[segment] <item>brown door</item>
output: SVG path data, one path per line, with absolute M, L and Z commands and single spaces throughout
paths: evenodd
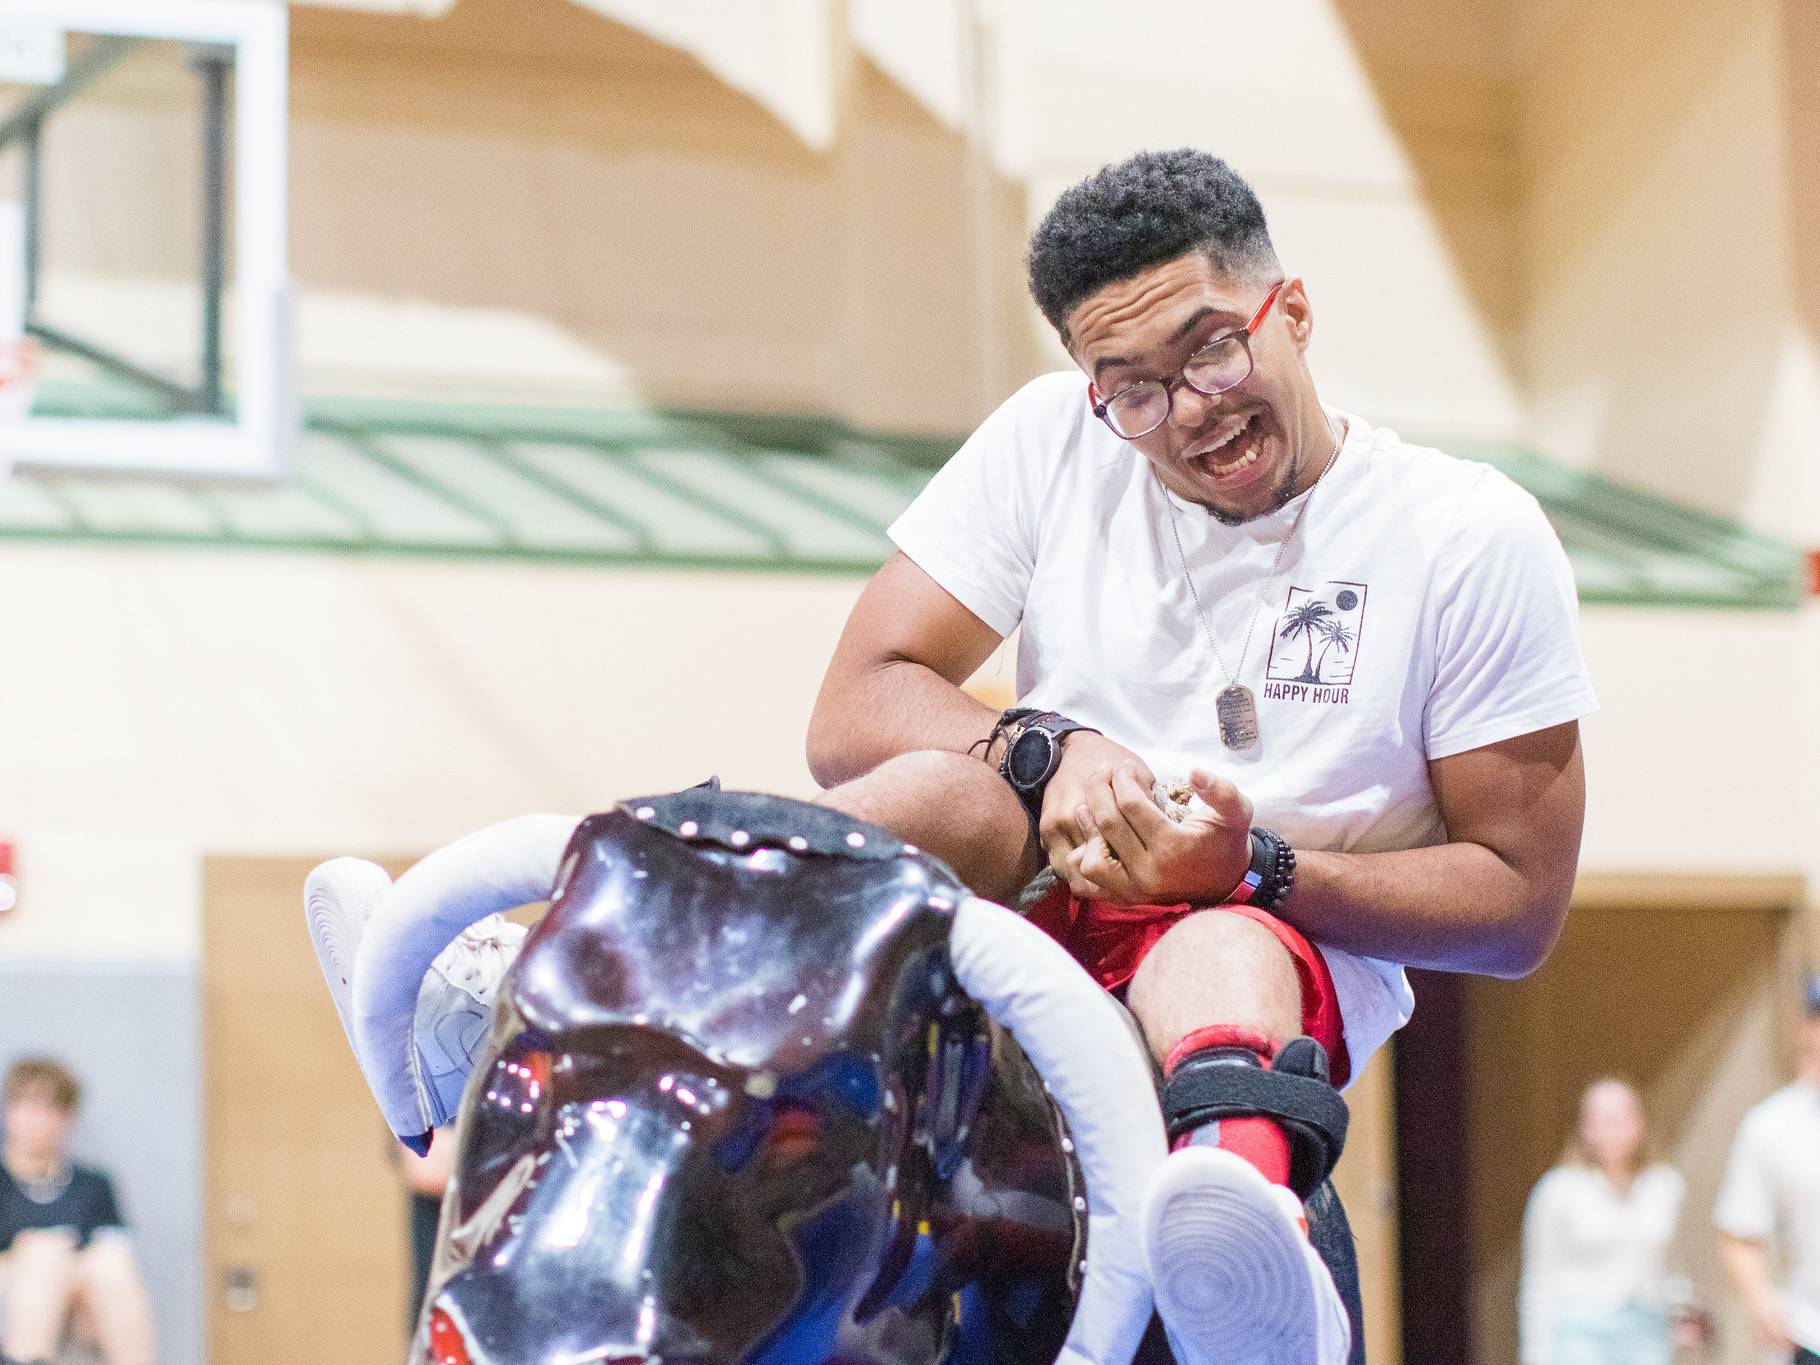
M 390 1156 L 391 1140 L 349 1052 L 304 929 L 300 891 L 313 860 L 216 858 L 205 863 L 204 902 L 205 1228 L 211 1365 L 398 1365 L 407 1341 L 408 1250 L 405 1195 Z

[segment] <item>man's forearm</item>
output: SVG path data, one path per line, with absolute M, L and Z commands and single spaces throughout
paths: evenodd
M 811 718 L 807 747 L 809 765 L 817 781 L 826 788 L 860 777 L 887 760 L 907 752 L 936 749 L 967 753 L 990 735 L 999 714 L 924 665 L 905 660 L 883 662 L 833 689 L 826 684 Z
M 1279 914 L 1316 942 L 1361 955 L 1424 967 L 1506 977 L 1522 976 L 1538 967 L 1552 946 L 1566 913 L 1569 886 L 1541 887 L 1489 848 L 1476 843 L 1459 842 L 1412 850 L 1369 855 L 1297 850 L 1296 885 Z
M 1769 1249 L 1761 1244 L 1721 1232 L 1718 1239 L 1721 1264 L 1753 1315 L 1760 1319 L 1775 1315 L 1779 1308 L 1778 1295 L 1770 1267 Z

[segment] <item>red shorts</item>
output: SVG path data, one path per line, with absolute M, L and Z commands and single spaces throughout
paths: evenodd
M 1181 919 L 1210 907 L 1126 905 L 1079 899 L 1059 884 L 1029 910 L 1029 919 L 1062 944 L 1107 991 L 1122 992 L 1154 945 Z M 1293 927 L 1265 911 L 1247 905 L 1233 904 L 1211 907 L 1218 912 L 1240 915 L 1267 928 L 1289 952 L 1301 985 L 1303 1033 L 1320 1043 L 1329 1056 L 1334 1085 L 1342 1086 L 1350 1079 L 1350 1062 L 1344 1041 L 1342 1016 L 1332 976 L 1318 948 Z

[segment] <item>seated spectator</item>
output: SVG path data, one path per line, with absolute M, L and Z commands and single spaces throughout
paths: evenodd
M 1524 1218 L 1520 1303 L 1520 1358 L 1524 1365 L 1670 1365 L 1675 1339 L 1688 1340 L 1699 1329 L 1670 1302 L 1677 1283 L 1668 1273 L 1668 1256 L 1685 1187 L 1681 1174 L 1663 1163 L 1645 1163 L 1645 1126 L 1642 1105 L 1634 1088 L 1622 1080 L 1604 1079 L 1591 1084 L 1582 1095 L 1577 1126 L 1560 1163 L 1543 1175 L 1532 1192 Z
M 79 1100 L 79 1084 L 66 1068 L 48 1059 L 26 1059 L 10 1067 L 0 1091 L 4 1106 L 3 1150 L 0 1163 L 0 1352 L 20 1362 L 55 1361 L 70 1340 L 94 1344 L 107 1365 L 151 1365 L 154 1355 L 150 1306 L 108 1176 L 100 1171 L 71 1164 L 67 1154 Z

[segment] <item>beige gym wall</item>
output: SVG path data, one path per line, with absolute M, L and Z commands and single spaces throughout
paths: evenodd
M 825 153 L 811 148 L 761 106 L 686 57 L 563 0 L 465 0 L 438 22 L 297 8 L 293 15 L 293 263 L 301 286 L 302 358 L 312 392 L 359 389 L 471 397 L 478 392 L 599 404 L 641 397 L 692 406 L 828 412 L 868 427 L 948 432 L 963 428 L 996 399 L 978 384 L 979 355 L 1018 331 L 1023 304 L 1014 267 L 984 316 L 974 298 L 965 144 L 868 63 L 855 57 L 841 67 L 839 136 Z M 984 185 L 990 256 L 1015 263 L 1023 227 L 1022 192 L 996 179 Z M 1039 369 L 1026 347 L 1010 364 L 1017 377 Z
M 343 848 L 425 849 L 488 820 L 532 809 L 582 810 L 643 790 L 675 787 L 718 770 L 731 784 L 812 791 L 800 746 L 820 672 L 860 583 L 841 577 L 637 571 L 250 553 L 0 549 L 0 587 L 9 601 L 9 650 L 34 666 L 13 670 L 0 735 L 11 776 L 0 792 L 0 824 L 21 846 L 26 905 L 0 925 L 0 944 L 24 956 L 193 959 L 197 949 L 199 859 L 209 853 L 307 854 Z M 1780 614 L 1706 615 L 1596 608 L 1585 612 L 1585 643 L 1604 707 L 1585 727 L 1591 779 L 1584 867 L 1588 872 L 1797 873 L 1803 832 L 1797 747 L 1783 744 L 1666 746 L 1726 687 L 1741 725 L 1788 725 L 1797 709 L 1797 641 Z M 1714 838 L 1701 812 L 1722 800 L 1727 834 Z M 1680 642 L 1699 631 L 1711 649 L 1690 655 Z M 1741 681 L 1728 677 L 1738 658 L 1752 662 Z
M 1524 198 L 1525 370 L 1537 443 L 1555 457 L 1801 541 L 1814 539 L 1816 520 L 1812 474 L 1820 420 L 1820 350 L 1797 288 L 1803 243 L 1790 210 L 1814 166 L 1796 155 L 1800 111 L 1791 99 L 1802 80 L 1789 44 L 1813 39 L 1798 28 L 1800 5 L 1773 0 L 1720 0 L 1688 8 L 1667 25 L 1645 6 L 1533 4 L 1533 50 L 1518 117 L 1527 191 Z
M 0 747 L 10 776 L 0 791 L 0 825 L 20 847 L 23 904 L 0 924 L 0 951 L 25 957 L 194 960 L 199 948 L 200 862 L 207 854 L 318 854 L 344 849 L 425 850 L 486 822 L 530 810 L 587 811 L 644 790 L 668 790 L 719 772 L 730 785 L 810 792 L 801 743 L 821 671 L 858 584 L 846 577 L 624 571 L 272 554 L 0 549 L 0 591 L 9 603 L 12 655 L 33 664 L 9 671 L 10 705 L 0 710 Z
M 983 174 L 936 100 L 919 102 L 856 45 L 840 56 L 838 137 L 825 155 L 690 60 L 562 0 L 527 0 L 501 25 L 501 0 L 464 0 L 439 20 L 294 9 L 293 217 L 306 372 L 317 387 L 526 388 L 569 399 L 618 391 L 729 406 L 828 409 L 863 424 L 943 431 L 963 429 L 1025 377 L 1066 361 L 1021 295 L 1021 234 L 1065 183 L 1141 145 L 1196 143 L 1219 147 L 1263 192 L 1288 266 L 1307 278 L 1319 311 L 1317 357 L 1328 392 L 1408 431 L 1505 440 L 1519 437 L 1521 410 L 1506 359 L 1515 274 L 1460 262 L 1514 258 L 1513 140 L 1499 105 L 1449 97 L 1414 131 L 1392 126 L 1337 15 L 1319 4 L 1241 10 L 1173 3 L 1159 8 L 1169 45 L 1109 45 L 1093 6 L 1004 4 L 978 26 L 979 122 L 989 158 Z M 1457 51 L 1403 63 L 1412 80 L 1449 95 L 1478 90 L 1486 38 L 1471 22 L 1453 22 Z M 1230 64 L 1231 94 L 1206 98 L 1204 52 L 1258 54 Z M 1415 135 L 1432 164 L 1490 172 L 1426 185 L 1403 141 Z M 893 68 L 912 78 L 946 53 L 902 52 Z M 875 23 L 856 26 L 857 40 L 882 41 Z M 939 70 L 916 88 L 943 87 Z

